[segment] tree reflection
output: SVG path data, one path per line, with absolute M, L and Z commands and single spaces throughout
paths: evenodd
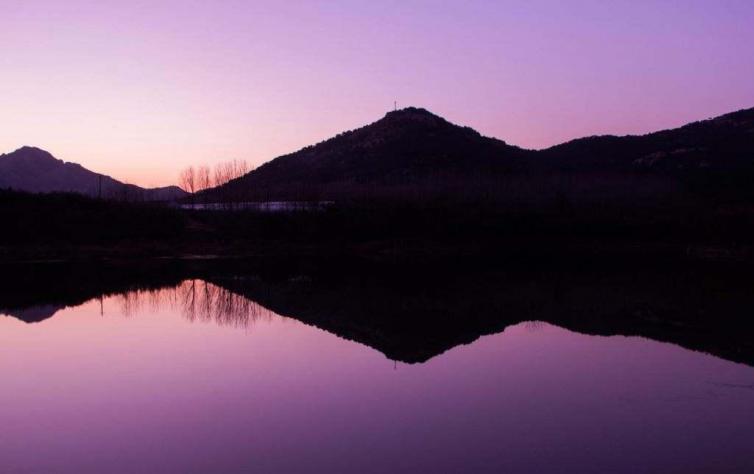
M 255 322 L 262 320 L 271 320 L 275 313 L 251 300 L 227 289 L 203 280 L 193 279 L 184 281 L 175 287 L 152 290 L 143 290 L 139 289 L 126 292 L 116 296 L 122 314 L 128 318 L 147 310 L 157 311 L 163 308 L 178 309 L 188 321 L 213 322 L 221 326 L 246 328 Z

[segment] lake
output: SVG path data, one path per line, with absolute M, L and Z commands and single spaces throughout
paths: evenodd
M 265 213 L 298 212 L 320 212 L 326 210 L 334 205 L 334 201 L 262 201 L 258 202 L 239 202 L 217 203 L 204 203 L 182 204 L 178 205 L 179 209 L 202 211 L 226 211 L 230 210 L 237 211 L 253 211 Z
M 583 473 L 754 472 L 754 374 L 746 334 L 723 345 L 711 331 L 708 340 L 684 329 L 659 331 L 653 321 L 676 295 L 650 296 L 655 283 L 638 283 L 618 299 L 606 289 L 621 286 L 602 274 L 591 287 L 575 277 L 553 291 L 551 277 L 470 277 L 442 283 L 429 277 L 422 289 L 407 290 L 403 283 L 386 283 L 379 277 L 342 275 L 324 284 L 316 273 L 298 271 L 268 278 L 250 272 L 207 271 L 184 279 L 182 271 L 159 282 L 145 282 L 142 276 L 126 282 L 121 271 L 116 285 L 103 289 L 105 276 L 81 285 L 69 270 L 70 289 L 58 274 L 37 290 L 0 293 L 0 426 L 0 472 L 42 473 L 227 472 L 578 472 Z M 609 324 L 593 314 L 581 319 L 561 314 L 564 307 L 613 316 L 632 304 L 640 299 L 651 317 Z M 730 290 L 729 302 L 746 294 Z M 420 325 L 405 323 L 414 313 Z M 462 288 L 474 288 L 475 301 Z M 503 315 L 507 307 L 520 316 Z

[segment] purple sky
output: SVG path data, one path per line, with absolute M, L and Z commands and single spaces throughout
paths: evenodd
M 39 146 L 64 159 L 142 185 L 173 184 L 181 167 L 236 158 L 248 160 L 253 166 L 335 134 L 379 119 L 393 104 L 422 106 L 453 121 L 521 146 L 541 148 L 583 135 L 640 133 L 673 126 L 754 105 L 754 4 L 751 0 L 617 1 L 594 0 L 460 1 L 357 1 L 339 2 L 170 1 L 0 0 L 0 153 L 25 145 Z

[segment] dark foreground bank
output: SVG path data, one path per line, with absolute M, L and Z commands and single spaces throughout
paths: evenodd
M 578 204 L 562 199 L 508 205 L 484 200 L 363 200 L 343 201 L 316 211 L 262 212 L 251 210 L 188 210 L 157 204 L 97 200 L 73 194 L 37 195 L 0 190 L 0 261 L 20 261 L 70 259 L 81 260 L 206 256 L 361 256 L 381 260 L 468 257 L 534 260 L 597 258 L 693 259 L 751 261 L 754 238 L 754 208 L 743 201 L 595 201 Z

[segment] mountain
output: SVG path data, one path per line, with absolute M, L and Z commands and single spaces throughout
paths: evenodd
M 0 308 L 0 315 L 6 315 L 28 323 L 34 323 L 46 320 L 52 317 L 65 307 L 61 305 L 38 305 L 20 309 L 6 309 Z
M 388 113 L 383 119 L 362 128 L 341 134 L 333 138 L 295 153 L 278 158 L 258 168 L 253 174 L 255 180 L 274 180 L 283 173 L 288 181 L 309 181 L 328 182 L 351 181 L 361 183 L 378 182 L 411 181 L 423 176 L 440 172 L 463 173 L 486 171 L 507 171 L 514 161 L 524 157 L 524 152 L 497 139 L 484 137 L 469 127 L 458 127 L 423 109 L 410 108 Z
M 172 200 L 185 196 L 185 192 L 176 186 L 148 189 L 120 182 L 108 176 L 93 172 L 75 163 L 68 163 L 53 157 L 50 153 L 35 147 L 23 147 L 15 151 L 0 156 L 0 189 L 7 188 L 37 193 L 56 192 L 71 192 L 94 196 L 100 195 L 104 197 L 156 201 Z
M 455 125 L 423 109 L 412 107 L 388 113 L 376 122 L 268 162 L 244 176 L 208 193 L 219 198 L 246 199 L 336 199 L 340 197 L 445 193 L 468 193 L 474 188 L 485 194 L 507 191 L 507 196 L 525 196 L 553 192 L 553 182 L 562 187 L 563 175 L 580 177 L 581 183 L 594 188 L 597 179 L 604 187 L 630 194 L 635 187 L 637 179 L 659 183 L 655 188 L 674 189 L 678 184 L 720 175 L 743 182 L 754 176 L 754 109 L 743 110 L 716 118 L 642 136 L 603 136 L 582 138 L 543 150 L 526 150 L 493 138 L 484 137 L 471 128 Z
M 754 108 L 735 112 L 711 119 L 692 123 L 676 129 L 666 130 L 640 136 L 602 136 L 582 138 L 558 145 L 538 153 L 546 164 L 557 169 L 584 169 L 649 170 L 676 173 L 697 169 L 720 170 L 751 170 L 754 165 Z
M 331 194 L 347 194 L 359 188 L 368 189 L 414 187 L 421 183 L 459 181 L 492 174 L 505 174 L 518 167 L 531 153 L 497 139 L 485 137 L 471 128 L 457 126 L 423 109 L 412 107 L 388 113 L 379 121 L 355 130 L 346 132 L 320 143 L 272 160 L 243 177 L 229 183 L 221 190 L 235 194 L 257 194 L 292 197 L 307 192 L 329 190 Z

